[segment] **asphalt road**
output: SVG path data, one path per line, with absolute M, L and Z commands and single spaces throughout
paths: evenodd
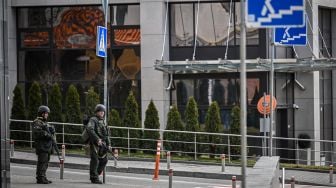
M 52 180 L 54 182 L 46 187 L 51 188 L 75 188 L 73 187 L 87 188 L 98 187 L 103 188 L 107 187 L 126 188 L 168 188 L 168 176 L 159 176 L 159 180 L 155 181 L 152 180 L 152 175 L 139 174 L 123 173 L 108 172 L 106 179 L 106 184 L 102 185 L 95 185 L 90 183 L 89 179 L 88 170 L 65 169 L 64 177 L 63 181 L 59 179 L 59 168 L 48 168 L 47 175 L 48 179 Z M 35 175 L 35 166 L 27 165 L 15 164 L 11 164 L 11 188 L 26 188 L 45 187 L 46 185 L 42 185 L 36 184 Z M 180 177 L 173 177 L 173 188 L 226 188 L 231 187 L 231 181 L 225 180 L 196 178 Z
M 91 188 L 95 187 L 104 188 L 141 188 L 168 188 L 168 176 L 160 176 L 158 181 L 152 181 L 152 175 L 140 174 L 126 173 L 108 172 L 106 179 L 106 184 L 100 185 L 91 184 L 89 180 L 88 170 L 65 169 L 64 177 L 63 181 L 59 179 L 59 168 L 49 168 L 47 172 L 47 177 L 54 183 L 47 185 L 36 184 L 35 175 L 35 166 L 29 165 L 11 164 L 11 188 L 36 188 L 40 187 L 57 188 Z M 193 178 L 183 177 L 173 177 L 173 188 L 231 188 L 231 181 L 214 179 Z M 329 187 L 323 187 L 307 185 L 295 185 L 296 188 L 331 188 Z M 285 188 L 290 188 L 290 185 L 286 185 Z M 239 182 L 237 182 L 237 188 L 239 187 Z

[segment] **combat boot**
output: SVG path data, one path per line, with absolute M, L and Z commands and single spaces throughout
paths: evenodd
M 47 181 L 50 185 L 52 182 L 53 181 L 46 179 L 48 178 L 44 178 L 46 182 Z
M 102 184 L 102 180 L 101 182 L 100 180 L 95 178 L 96 179 L 91 179 L 91 183 L 96 184 Z
M 46 178 L 37 178 L 37 182 L 35 183 L 40 184 L 49 184 L 49 182 L 50 181 L 46 180 Z

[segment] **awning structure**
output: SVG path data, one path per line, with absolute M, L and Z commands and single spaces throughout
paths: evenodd
M 205 73 L 211 73 L 234 72 L 239 72 L 240 66 L 240 60 L 225 60 L 219 59 L 217 60 L 194 60 L 176 61 L 172 61 L 156 60 L 154 67 L 157 70 L 168 73 L 173 74 L 182 74 Z M 336 69 L 336 59 L 274 59 L 273 63 L 274 71 L 277 72 L 305 72 L 327 70 Z M 271 63 L 270 59 L 251 59 L 246 61 L 246 71 L 251 72 L 270 71 Z

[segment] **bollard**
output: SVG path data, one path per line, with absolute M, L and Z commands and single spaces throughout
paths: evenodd
M 14 157 L 14 140 L 10 140 L 10 145 L 11 149 L 10 153 L 10 157 Z
M 285 188 L 285 168 L 282 168 L 282 188 Z
M 222 168 L 222 172 L 225 172 L 225 154 L 222 154 L 221 156 Z
M 295 177 L 293 175 L 291 178 L 291 188 L 295 188 Z
M 105 184 L 106 180 L 106 167 L 105 167 L 102 173 L 103 177 L 103 184 Z
M 173 187 L 172 184 L 173 173 L 173 169 L 169 169 L 168 171 L 169 181 L 169 188 L 172 188 Z
M 60 179 L 63 179 L 64 169 L 64 159 L 60 159 Z
M 159 172 L 160 155 L 161 145 L 161 140 L 158 140 L 157 143 L 157 149 L 156 158 L 155 167 L 153 180 L 158 180 Z
M 232 188 L 236 188 L 236 176 L 232 176 Z
M 330 165 L 329 174 L 329 183 L 333 183 L 333 165 Z
M 118 153 L 118 149 L 114 149 L 114 154 L 113 152 L 114 158 L 114 166 L 117 167 Z
M 167 169 L 169 170 L 170 169 L 171 157 L 170 151 L 167 151 Z
M 62 160 L 63 159 L 64 161 L 65 157 L 65 145 L 63 143 L 61 153 Z

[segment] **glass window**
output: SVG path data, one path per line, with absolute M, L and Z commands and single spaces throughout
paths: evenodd
M 27 48 L 46 47 L 50 47 L 49 32 L 47 31 L 34 31 L 30 32 L 21 32 L 20 35 L 20 47 L 23 48 Z
M 117 29 L 113 29 L 113 47 L 116 46 L 123 46 L 136 45 L 140 45 L 140 39 L 141 35 L 140 32 L 140 28 L 119 28 Z
M 49 8 L 21 8 L 19 9 L 18 10 L 18 28 L 32 28 L 51 27 L 51 9 Z
M 199 46 L 222 46 L 226 45 L 228 34 L 230 15 L 230 3 L 201 3 L 199 13 L 199 20 L 197 41 Z M 229 41 L 233 41 L 234 37 L 234 29 L 233 25 L 230 25 Z M 195 17 L 197 14 L 198 4 L 196 2 L 195 7 Z M 232 13 L 233 14 L 234 7 L 232 3 L 231 7 Z
M 100 7 L 96 6 L 92 6 L 88 7 L 69 7 L 63 8 L 61 7 L 57 8 L 53 8 L 53 31 L 54 43 L 56 48 L 90 48 L 92 49 L 96 47 L 96 31 L 98 25 L 104 25 L 104 14 Z M 108 46 L 110 45 L 109 42 L 109 34 L 108 37 Z
M 319 39 L 320 55 L 323 57 L 328 57 L 327 49 L 328 50 L 330 54 L 331 50 L 331 30 L 332 26 L 331 17 L 331 9 L 320 9 L 319 12 L 319 27 L 321 30 L 321 31 L 323 38 L 319 35 L 320 36 Z
M 195 76 L 199 78 L 191 78 L 187 76 L 182 76 L 186 78 L 178 78 L 174 80 L 175 90 L 172 91 L 172 103 L 177 105 L 180 112 L 183 114 L 187 104 L 189 97 L 193 96 L 197 103 L 199 110 L 199 119 L 200 123 L 204 123 L 206 114 L 209 106 L 211 102 L 215 101 L 219 104 L 220 110 L 221 121 L 225 129 L 230 128 L 230 115 L 232 106 L 240 103 L 240 80 L 233 74 L 227 74 L 222 78 L 201 78 L 201 76 Z M 259 124 L 259 114 L 256 109 L 256 105 L 261 95 L 262 91 L 261 80 L 265 75 L 264 73 L 263 76 L 259 75 L 250 75 L 247 79 L 247 96 L 248 112 L 247 116 L 248 126 L 258 128 Z M 250 132 L 257 130 L 251 127 Z
M 246 44 L 249 45 L 258 45 L 259 43 L 259 29 L 255 28 L 246 28 Z M 240 3 L 236 3 L 235 6 L 235 24 L 236 36 L 237 40 L 236 41 L 236 45 L 240 45 L 240 24 L 241 20 L 240 15 L 241 15 L 240 8 Z
M 133 80 L 140 79 L 141 61 L 140 54 L 140 50 L 137 48 L 127 48 L 123 49 L 113 49 L 112 52 L 112 59 L 110 68 L 109 72 L 110 76 L 111 79 L 116 81 L 122 79 Z
M 193 4 L 172 4 L 171 7 L 171 40 L 172 46 L 193 46 L 194 39 L 193 10 Z
M 64 81 L 92 80 L 102 81 L 103 79 L 102 69 L 103 59 L 96 56 L 95 50 L 59 50 L 54 52 L 55 63 L 54 68 L 56 72 L 60 72 Z
M 18 80 L 21 81 L 40 81 L 50 76 L 51 72 L 51 52 L 49 51 L 21 51 L 19 52 L 18 61 L 19 66 L 18 75 Z
M 116 26 L 129 25 L 140 25 L 140 6 L 138 5 L 116 5 L 111 7 L 111 13 L 112 25 Z

